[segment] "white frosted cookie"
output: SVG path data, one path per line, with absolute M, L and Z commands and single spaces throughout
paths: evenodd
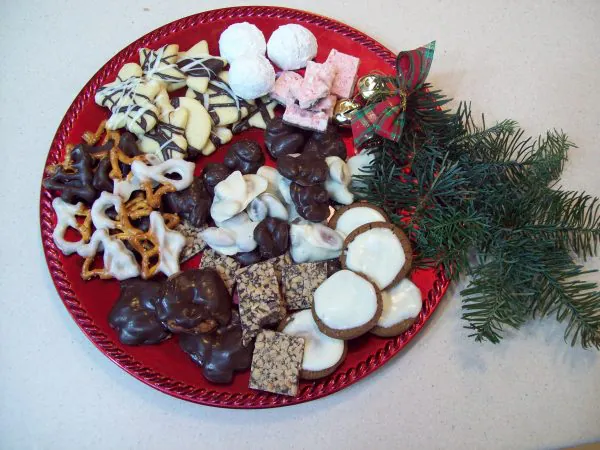
M 361 226 L 353 231 L 346 237 L 342 254 L 340 259 L 343 267 L 366 276 L 382 291 L 393 286 L 406 276 L 412 265 L 412 249 L 407 236 L 397 227 L 392 224 L 383 222 L 372 222 Z
M 387 216 L 383 210 L 376 206 L 365 202 L 359 202 L 339 208 L 329 220 L 328 225 L 340 233 L 344 238 L 356 229 L 368 223 L 377 222 L 388 222 Z
M 341 270 L 335 273 L 319 286 L 314 293 L 314 299 L 312 307 L 312 314 L 321 332 L 333 338 L 346 340 L 355 338 L 367 332 L 375 326 L 382 312 L 382 300 L 380 291 L 374 284 L 364 277 L 348 270 Z
M 419 314 L 422 308 L 422 296 L 418 287 L 409 279 L 405 278 L 392 288 L 382 291 L 383 307 L 382 314 L 378 321 L 376 326 L 370 331 L 374 334 L 383 337 L 389 337 L 396 336 L 407 330 L 415 321 Z
M 346 345 L 345 341 L 327 336 L 320 331 L 313 317 L 310 309 L 294 313 L 285 320 L 279 328 L 282 333 L 303 338 L 305 344 L 300 376 L 302 379 L 317 379 L 330 375 L 343 362 L 346 352 Z

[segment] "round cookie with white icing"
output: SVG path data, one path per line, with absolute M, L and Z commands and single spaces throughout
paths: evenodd
M 406 278 L 388 290 L 382 291 L 383 309 L 381 316 L 378 321 L 376 326 L 370 332 L 381 337 L 391 337 L 399 335 L 408 329 L 416 320 L 422 308 L 422 296 L 418 287 L 410 279 Z
M 300 337 L 304 338 L 304 352 L 300 374 L 301 379 L 312 380 L 328 376 L 336 370 L 345 358 L 347 351 L 347 346 L 345 341 L 327 336 L 320 331 L 314 319 L 310 310 L 303 310 L 295 313 L 285 319 L 279 327 L 279 331 L 289 335 Z
M 312 315 L 320 331 L 326 335 L 333 338 L 347 340 L 358 337 L 372 329 L 380 318 L 382 311 L 382 299 L 380 290 L 364 276 L 355 273 L 349 270 L 340 270 L 323 282 L 314 292 L 314 301 L 312 307 Z
M 389 289 L 405 277 L 412 265 L 412 249 L 408 238 L 402 230 L 392 224 L 383 222 L 373 222 L 360 226 L 349 234 L 344 241 L 344 247 L 340 259 L 343 268 L 365 275 L 381 290 Z
M 330 219 L 328 223 L 329 227 L 335 230 L 345 237 L 361 226 L 368 223 L 379 222 L 389 222 L 387 215 L 382 209 L 372 204 L 365 202 L 359 202 L 348 205 L 339 208 Z

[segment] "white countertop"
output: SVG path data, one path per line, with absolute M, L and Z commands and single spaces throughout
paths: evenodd
M 0 164 L 0 208 L 4 217 L 0 224 L 0 449 L 168 448 L 350 448 L 354 449 L 381 448 L 553 448 L 600 439 L 600 353 L 569 348 L 562 339 L 563 327 L 551 321 L 530 324 L 518 333 L 508 333 L 501 345 L 477 344 L 467 338 L 460 317 L 460 299 L 451 290 L 427 327 L 395 360 L 365 380 L 328 398 L 289 408 L 260 411 L 230 411 L 199 406 L 171 398 L 138 382 L 104 357 L 81 333 L 56 295 L 43 258 L 39 234 L 38 201 L 41 170 L 50 141 L 66 109 L 85 82 L 112 54 L 148 31 L 183 16 L 235 3 L 227 1 L 119 1 L 33 0 L 20 2 L 1 0 L 0 9 L 0 133 L 5 161 Z M 471 100 L 475 111 L 484 111 L 490 121 L 507 117 L 519 120 L 531 134 L 562 127 L 579 147 L 573 151 L 563 179 L 565 186 L 599 195 L 600 82 L 600 2 L 518 1 L 293 1 L 281 2 L 333 17 L 361 29 L 394 50 L 410 49 L 436 38 L 437 49 L 430 80 L 455 98 Z

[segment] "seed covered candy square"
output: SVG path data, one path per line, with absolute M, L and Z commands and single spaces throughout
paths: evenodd
M 251 373 L 249 387 L 255 389 L 283 395 L 296 396 L 298 392 L 298 383 L 304 350 L 304 342 L 303 338 L 269 330 L 263 330 L 258 335 L 255 344 L 251 368 Z
M 208 246 L 201 236 L 201 232 L 207 227 L 205 226 L 198 228 L 184 221 L 175 227 L 175 230 L 183 235 L 185 239 L 185 245 L 180 256 L 180 261 L 184 262 L 190 259 L 197 254 L 204 250 Z
M 282 276 L 282 272 L 284 267 L 292 264 L 291 256 L 287 253 L 279 256 L 265 261 L 250 265 L 245 267 L 241 267 L 236 273 L 236 277 L 247 270 L 251 267 L 255 267 L 254 271 L 255 270 L 266 270 L 266 266 L 272 266 L 274 270 L 278 283 L 281 284 Z
M 350 98 L 353 94 L 358 72 L 358 68 L 360 63 L 360 59 L 350 55 L 340 52 L 335 49 L 332 49 L 325 63 L 333 67 L 335 71 L 335 77 L 331 89 L 331 93 L 343 98 Z
M 312 307 L 314 291 L 327 279 L 327 264 L 324 262 L 312 262 L 306 263 L 296 264 L 284 267 L 282 274 L 282 290 L 287 310 L 297 310 L 308 309 Z
M 232 293 L 235 282 L 235 275 L 240 266 L 238 262 L 234 259 L 220 254 L 211 249 L 206 249 L 203 253 L 199 268 L 213 268 L 218 272 L 230 294 Z
M 242 329 L 242 343 L 247 346 L 263 327 L 277 324 L 284 318 L 286 311 L 280 292 L 279 285 L 273 265 L 263 263 L 250 266 L 246 270 L 239 272 L 236 278 L 239 301 L 239 307 Z

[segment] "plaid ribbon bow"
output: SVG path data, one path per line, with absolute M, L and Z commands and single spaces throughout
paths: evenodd
M 406 120 L 405 115 L 407 100 L 410 95 L 424 85 L 432 63 L 435 47 L 435 40 L 428 44 L 413 50 L 400 52 L 396 59 L 396 84 L 393 95 L 378 103 L 368 105 L 354 113 L 352 117 L 352 131 L 354 139 L 354 145 L 359 148 L 376 134 L 384 138 L 397 142 L 399 141 Z

